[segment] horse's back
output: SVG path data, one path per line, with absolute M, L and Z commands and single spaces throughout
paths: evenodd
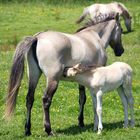
M 53 75 L 54 73 L 58 73 L 62 68 L 62 64 L 64 64 L 66 63 L 64 62 L 69 60 L 71 56 L 70 51 L 71 53 L 71 45 L 68 38 L 66 36 L 59 32 L 47 31 L 49 32 L 44 32 L 38 35 L 37 38 L 38 38 L 37 47 L 36 51 L 37 57 L 39 64 L 40 67 L 45 74 L 46 75 Z
M 133 70 L 132 69 L 130 65 L 124 62 L 116 62 L 112 64 L 117 66 L 115 67 L 121 68 L 123 70 L 128 71 L 132 73 Z
M 116 2 L 112 2 L 112 3 L 103 4 L 99 4 L 97 3 L 90 6 L 86 8 L 86 11 L 89 11 L 91 18 L 95 18 L 94 17 L 99 15 L 100 14 L 106 14 L 115 13 L 119 13 L 121 16 L 122 12 L 122 11 L 119 7 L 120 3 Z

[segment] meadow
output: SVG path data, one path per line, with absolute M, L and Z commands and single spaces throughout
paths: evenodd
M 8 2 L 8 0 L 4 1 L 0 0 L 0 139 L 7 140 L 23 139 L 32 140 L 39 139 L 43 140 L 47 139 L 56 140 L 63 140 L 67 139 L 74 140 L 88 140 L 92 139 L 117 140 L 131 139 L 140 140 L 140 27 L 140 4 L 138 0 L 123 0 L 120 2 L 124 3 L 129 10 L 133 18 L 132 26 L 133 32 L 122 34 L 122 40 L 125 50 L 124 54 L 120 57 L 116 57 L 110 48 L 107 49 L 108 59 L 108 65 L 115 61 L 123 61 L 131 65 L 133 69 L 133 94 L 135 102 L 134 107 L 135 118 L 136 124 L 134 128 L 123 129 L 123 108 L 119 97 L 116 91 L 110 92 L 103 97 L 103 125 L 104 127 L 102 135 L 97 135 L 93 130 L 93 120 L 92 101 L 88 89 L 86 90 L 87 94 L 87 100 L 84 113 L 85 119 L 85 128 L 79 128 L 77 118 L 79 110 L 78 99 L 78 87 L 77 83 L 64 82 L 60 82 L 59 87 L 53 99 L 50 111 L 52 128 L 56 135 L 56 136 L 50 137 L 44 132 L 43 121 L 42 96 L 45 89 L 46 80 L 43 74 L 36 90 L 34 106 L 32 112 L 32 134 L 29 138 L 24 136 L 24 128 L 26 112 L 26 97 L 28 85 L 28 79 L 26 69 L 18 97 L 16 109 L 14 116 L 10 122 L 6 122 L 3 118 L 8 81 L 13 56 L 16 45 L 23 37 L 31 35 L 41 31 L 54 30 L 70 33 L 74 33 L 79 26 L 75 24 L 75 22 L 82 12 L 84 7 L 96 2 L 109 2 L 109 0 L 94 0 L 96 1 L 86 0 L 80 1 L 68 0 L 70 1 L 62 0 L 52 2 L 51 0 L 45 1 L 33 1 L 29 2 L 25 0 L 20 4 L 20 0 Z M 122 28 L 126 31 L 123 21 L 121 19 Z

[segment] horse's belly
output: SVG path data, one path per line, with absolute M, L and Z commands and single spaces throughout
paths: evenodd
M 103 87 L 102 88 L 103 92 L 109 92 L 115 90 L 122 85 L 123 80 L 121 79 L 116 81 L 115 80 L 113 81 L 107 81 Z

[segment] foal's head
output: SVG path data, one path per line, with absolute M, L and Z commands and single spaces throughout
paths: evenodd
M 109 44 L 110 44 L 111 48 L 113 49 L 116 56 L 121 56 L 123 54 L 124 50 L 122 43 L 121 37 L 122 31 L 122 30 L 119 19 L 119 14 L 117 14 L 115 18 L 116 19 L 116 23 L 114 29 L 113 29 Z
M 85 67 L 82 67 L 84 66 L 79 63 L 73 66 L 65 67 L 65 68 L 63 72 L 64 77 L 69 77 L 74 76 L 79 73 L 81 73 L 85 71 Z
M 66 77 L 71 77 L 72 76 L 73 77 L 77 75 L 78 74 L 93 70 L 99 67 L 101 67 L 101 65 L 93 65 L 95 64 L 89 65 L 79 63 L 73 66 L 65 67 L 63 72 L 63 76 Z

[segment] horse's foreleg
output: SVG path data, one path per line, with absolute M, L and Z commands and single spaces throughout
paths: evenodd
M 80 85 L 79 86 L 79 105 L 80 109 L 78 118 L 79 124 L 80 127 L 84 127 L 84 117 L 83 113 L 84 109 L 84 105 L 86 101 L 85 88 L 84 86 Z
M 58 81 L 52 79 L 48 79 L 48 86 L 43 97 L 43 105 L 45 117 L 44 115 L 44 121 L 45 133 L 46 131 L 48 135 L 53 135 L 51 128 L 50 117 L 49 110 L 52 100 L 54 94 L 58 86 Z
M 97 102 L 97 108 L 96 109 L 98 117 L 99 122 L 98 123 L 98 134 L 100 134 L 103 128 L 102 123 L 102 97 L 103 93 L 100 89 L 96 94 Z
M 118 91 L 118 93 L 121 99 L 123 105 L 124 111 L 124 126 L 125 128 L 128 127 L 128 109 L 127 98 L 124 92 L 124 90 L 122 86 L 117 89 Z

